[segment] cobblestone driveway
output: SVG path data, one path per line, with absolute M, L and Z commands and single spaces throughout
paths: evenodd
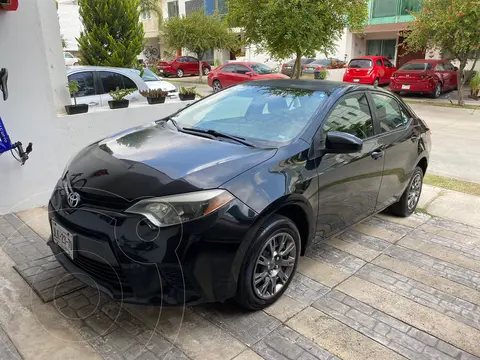
M 53 323 L 65 322 L 84 342 L 79 345 L 56 335 L 54 340 L 63 345 L 72 358 L 139 359 L 276 359 L 308 360 L 319 359 L 449 359 L 465 360 L 480 359 L 480 229 L 423 214 L 417 214 L 407 219 L 401 219 L 379 215 L 324 243 L 313 244 L 299 265 L 298 272 L 286 293 L 276 304 L 261 312 L 245 312 L 230 304 L 211 304 L 193 307 L 164 309 L 117 304 L 107 299 L 95 289 L 83 287 L 70 279 L 49 255 L 45 241 L 13 214 L 0 217 L 0 239 L 4 251 L 16 265 L 23 278 L 41 288 L 47 301 L 51 295 L 57 299 L 44 304 L 31 292 L 32 301 L 25 308 L 35 314 L 46 335 L 36 334 L 46 338 L 55 331 Z M 14 317 L 7 318 L 14 311 L 6 303 L 0 306 L 0 322 L 6 333 L 1 332 L 0 359 L 41 358 L 40 351 L 25 347 L 24 341 L 30 328 L 17 329 Z M 8 286 L 15 286 L 0 279 L 1 299 L 8 302 Z M 40 316 L 40 310 L 51 315 Z M 64 355 L 57 358 L 70 358 Z

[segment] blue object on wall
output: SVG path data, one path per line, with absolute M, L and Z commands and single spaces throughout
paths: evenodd
M 215 0 L 204 0 L 204 5 L 205 13 L 209 15 L 213 15 L 215 10 Z

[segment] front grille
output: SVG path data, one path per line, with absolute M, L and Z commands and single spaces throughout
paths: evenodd
M 93 279 L 110 285 L 116 289 L 121 290 L 125 292 L 131 292 L 131 288 L 128 283 L 127 279 L 121 268 L 116 266 L 112 266 L 108 264 L 99 262 L 84 256 L 77 253 L 73 261 L 73 263 L 77 266 L 82 270 L 93 277 Z

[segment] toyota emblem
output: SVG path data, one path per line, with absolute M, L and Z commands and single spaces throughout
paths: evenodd
M 80 196 L 77 192 L 73 192 L 68 194 L 67 201 L 69 205 L 70 206 L 74 208 L 75 207 L 77 207 L 80 201 Z

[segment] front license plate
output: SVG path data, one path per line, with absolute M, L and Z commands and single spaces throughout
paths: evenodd
M 402 85 L 402 89 L 405 90 L 409 90 L 411 86 L 409 85 Z
M 360 79 L 355 79 L 352 81 L 356 82 L 360 82 Z
M 72 259 L 74 258 L 74 235 L 67 230 L 56 222 L 52 220 L 52 237 L 54 242 L 64 250 L 67 255 Z

